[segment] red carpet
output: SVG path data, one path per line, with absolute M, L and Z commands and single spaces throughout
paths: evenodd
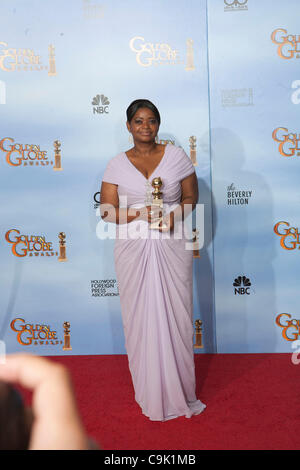
M 253 354 L 249 355 L 233 354 L 195 355 L 197 383 L 197 396 L 208 406 L 203 413 L 189 419 L 182 417 L 165 422 L 152 422 L 142 414 L 134 399 L 134 394 L 126 356 L 86 356 L 50 357 L 51 360 L 58 361 L 67 366 L 71 373 L 81 414 L 88 433 L 92 437 L 106 450 L 134 450 L 141 449 L 152 450 L 239 449 L 276 449 L 300 449 L 300 434 L 298 430 L 300 415 L 300 367 L 291 363 L 291 354 Z

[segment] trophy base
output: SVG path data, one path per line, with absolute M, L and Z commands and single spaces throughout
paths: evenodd
M 63 351 L 71 351 L 72 350 L 71 346 L 70 348 L 67 348 L 63 347 Z
M 59 257 L 58 260 L 58 261 L 63 262 L 67 261 L 67 258 L 63 258 Z
M 159 226 L 160 222 L 161 222 L 162 218 L 161 218 L 155 222 L 151 223 L 149 226 L 150 229 L 156 229 L 167 228 L 167 225 L 163 223 L 162 226 Z
M 194 247 L 193 254 L 193 258 L 200 258 L 200 252 L 198 247 L 197 246 L 198 244 L 199 247 L 198 242 L 195 248 Z
M 60 168 L 53 167 L 53 170 L 56 171 L 61 171 L 64 169 L 60 167 Z

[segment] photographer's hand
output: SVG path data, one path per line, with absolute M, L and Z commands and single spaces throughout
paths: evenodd
M 24 354 L 15 354 L 6 356 L 6 363 L 0 366 L 0 380 L 18 384 L 33 391 L 32 404 L 33 420 L 29 450 L 85 450 L 89 449 L 89 442 L 78 412 L 70 376 L 66 368 L 47 359 L 36 356 Z

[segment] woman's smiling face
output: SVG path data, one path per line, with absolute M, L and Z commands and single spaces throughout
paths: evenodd
M 150 142 L 154 142 L 159 129 L 159 124 L 155 115 L 149 108 L 140 108 L 134 115 L 130 122 L 127 122 L 127 127 L 129 131 L 132 135 L 134 141 L 144 143 Z

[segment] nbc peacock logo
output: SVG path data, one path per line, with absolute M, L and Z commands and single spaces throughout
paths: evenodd
M 244 276 L 239 276 L 234 280 L 233 285 L 235 289 L 234 288 L 234 293 L 235 295 L 240 294 L 238 295 L 243 295 L 245 294 L 250 295 L 250 288 L 251 284 L 250 279 L 243 275 Z
M 93 99 L 91 105 L 92 103 L 93 109 L 93 114 L 108 114 L 109 112 L 109 107 L 108 109 L 110 102 L 109 100 L 105 95 L 101 94 L 97 94 Z
M 248 0 L 224 0 L 224 11 L 235 11 L 248 10 L 248 4 L 247 6 Z

